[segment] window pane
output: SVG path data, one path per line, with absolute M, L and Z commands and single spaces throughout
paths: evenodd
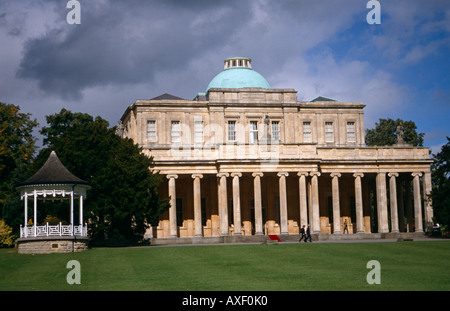
M 156 130 L 156 121 L 154 120 L 150 120 L 148 121 L 147 122 L 147 141 L 152 142 L 153 142 L 157 141 Z
M 235 141 L 236 139 L 236 121 L 228 121 L 228 140 L 231 141 Z
M 325 122 L 325 138 L 326 142 L 332 142 L 334 141 L 333 128 L 333 122 Z
M 203 142 L 203 121 L 195 121 L 194 126 L 194 142 Z
M 250 124 L 249 139 L 249 143 L 256 143 L 258 139 L 258 134 L 257 121 L 251 121 Z
M 347 140 L 350 142 L 354 142 L 356 141 L 355 130 L 355 123 L 353 122 L 347 122 Z
M 312 142 L 311 126 L 311 122 L 303 122 L 303 141 L 306 142 Z
M 272 140 L 280 140 L 280 134 L 279 121 L 272 121 Z
M 178 121 L 172 121 L 171 126 L 171 132 L 172 142 L 181 142 L 180 129 L 180 122 Z

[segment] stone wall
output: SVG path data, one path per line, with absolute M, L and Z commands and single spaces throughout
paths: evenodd
M 84 251 L 88 249 L 88 239 L 82 239 L 78 238 L 75 240 L 71 237 L 63 238 L 65 237 L 43 237 L 41 238 L 23 238 L 17 240 L 18 253 L 23 254 L 39 254 L 58 253 L 77 252 Z

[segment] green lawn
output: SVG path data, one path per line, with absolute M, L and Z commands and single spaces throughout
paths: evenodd
M 89 290 L 100 291 L 105 290 L 204 291 L 220 291 L 224 290 L 239 291 L 263 290 L 274 291 L 321 290 L 450 290 L 450 241 L 437 241 L 423 242 L 357 243 L 312 243 L 304 244 L 195 246 L 173 247 L 96 248 L 80 253 L 37 255 L 27 255 L 19 254 L 13 249 L 0 249 L 0 290 Z M 71 270 L 66 268 L 67 262 L 74 259 L 79 261 L 81 266 L 81 285 L 69 285 L 66 281 L 67 273 Z M 366 267 L 368 260 L 378 260 L 381 266 L 381 285 L 369 285 L 365 279 L 370 270 Z

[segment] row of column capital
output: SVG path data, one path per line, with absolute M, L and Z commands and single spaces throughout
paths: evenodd
M 388 174 L 389 177 L 399 177 L 401 172 L 399 172 L 393 171 L 395 172 L 378 172 L 378 174 Z M 412 173 L 411 171 L 411 176 L 416 177 L 414 176 L 418 176 L 420 177 L 424 175 L 424 174 L 431 173 L 429 172 L 413 171 Z
M 217 177 L 233 177 L 237 176 L 238 177 L 242 177 L 242 172 L 235 172 L 229 173 L 225 172 L 221 172 L 216 174 Z M 302 172 L 297 172 L 297 176 L 301 177 L 302 176 L 321 176 L 321 172 L 317 171 L 313 171 L 309 172 L 305 171 L 300 171 Z M 377 174 L 385 174 L 387 173 L 389 177 L 399 177 L 399 172 L 380 172 Z M 178 179 L 178 174 L 167 174 L 166 177 L 168 179 Z M 427 173 L 420 172 L 412 172 L 411 175 L 412 177 L 418 176 L 420 177 Z M 343 175 L 339 172 L 331 172 L 330 175 L 332 177 L 340 177 Z M 203 178 L 203 174 L 199 173 L 195 173 L 190 176 L 193 178 Z M 253 172 L 252 175 L 254 177 L 258 176 L 261 177 L 265 176 L 263 172 Z M 289 173 L 286 171 L 277 172 L 277 176 L 281 177 L 282 175 L 289 176 Z M 353 177 L 364 177 L 364 173 L 360 172 L 353 173 Z

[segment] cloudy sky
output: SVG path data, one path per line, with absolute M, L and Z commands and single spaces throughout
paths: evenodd
M 63 108 L 102 117 L 115 125 L 127 107 L 138 99 L 148 99 L 167 93 L 192 100 L 198 92 L 204 92 L 211 79 L 223 69 L 223 60 L 228 57 L 243 56 L 252 58 L 253 69 L 264 75 L 273 88 L 293 88 L 298 90 L 298 100 L 310 100 L 320 95 L 344 101 L 365 103 L 365 126 L 371 129 L 380 118 L 412 120 L 425 135 L 425 145 L 437 152 L 450 134 L 450 0 L 381 0 L 381 24 L 369 24 L 366 19 L 369 11 L 366 0 L 158 0 L 79 0 L 81 8 L 81 24 L 68 24 L 66 18 L 71 9 L 65 8 L 69 0 L 0 0 L 0 101 L 20 106 L 22 112 L 29 112 L 42 125 L 46 125 L 45 116 L 58 112 Z

